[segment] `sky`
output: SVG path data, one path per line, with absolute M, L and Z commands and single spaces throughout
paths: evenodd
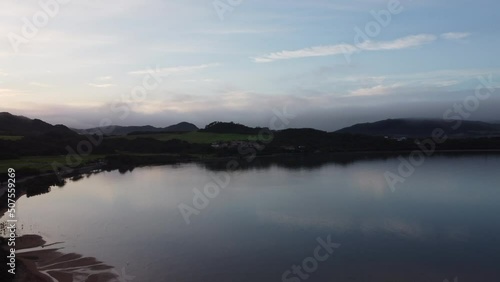
M 163 127 L 183 121 L 192 122 L 201 128 L 213 121 L 232 121 L 253 126 L 268 126 L 275 116 L 286 121 L 286 127 L 310 127 L 330 131 L 361 122 L 370 122 L 390 118 L 440 118 L 457 104 L 472 100 L 478 87 L 489 90 L 490 96 L 479 101 L 467 115 L 469 120 L 500 121 L 500 100 L 497 89 L 500 81 L 500 32 L 497 12 L 500 8 L 500 2 L 491 0 L 418 0 L 272 0 L 36 0 L 2 0 L 0 6 L 0 110 L 78 128 L 96 127 L 104 121 L 118 125 L 150 125 Z

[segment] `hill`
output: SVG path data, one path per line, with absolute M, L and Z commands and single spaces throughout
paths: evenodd
M 55 135 L 72 136 L 76 134 L 67 127 L 63 125 L 52 125 L 41 120 L 37 119 L 30 119 L 26 117 L 22 116 L 17 116 L 3 111 L 0 115 L 0 136 L 35 136 L 47 134 Z
M 216 121 L 207 125 L 204 129 L 200 130 L 202 132 L 218 133 L 241 134 L 258 134 L 261 130 L 263 128 L 253 128 L 240 124 L 232 122 L 224 122 Z
M 164 128 L 165 133 L 166 132 L 189 132 L 196 131 L 199 129 L 196 125 L 186 122 L 182 122 L 177 124 Z
M 447 122 L 443 120 L 431 119 L 389 119 L 372 123 L 366 123 L 358 124 L 336 131 L 336 133 L 340 133 L 359 134 L 377 136 L 402 137 L 416 138 L 421 137 L 427 137 L 431 135 L 435 128 L 439 128 L 443 129 L 449 137 L 458 138 L 466 138 L 491 137 L 500 136 L 500 124 L 496 124 L 474 121 L 462 121 L 462 124 L 457 128 L 451 127 L 456 125 L 458 121 Z
M 137 134 L 138 133 L 155 133 L 178 132 L 190 132 L 199 130 L 196 125 L 186 122 L 182 122 L 180 123 L 163 128 L 155 127 L 149 125 L 145 126 L 113 126 L 114 130 L 108 135 L 127 135 L 131 133 Z M 80 134 L 85 134 L 89 132 L 95 132 L 100 128 L 91 128 L 89 129 L 72 129 L 76 132 Z

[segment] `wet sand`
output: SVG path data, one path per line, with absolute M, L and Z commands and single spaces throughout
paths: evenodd
M 54 281 L 63 282 L 81 281 L 90 282 L 98 282 L 117 281 L 118 276 L 116 271 L 113 267 L 106 265 L 95 258 L 89 257 L 84 257 L 81 255 L 73 253 L 64 253 L 54 245 L 45 245 L 43 238 L 37 235 L 24 235 L 16 239 L 18 266 L 17 272 L 20 273 L 19 282 L 50 282 Z

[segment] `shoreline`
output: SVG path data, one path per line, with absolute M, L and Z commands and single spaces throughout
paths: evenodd
M 37 187 L 34 195 L 46 193 L 50 191 L 50 187 L 56 185 L 63 184 L 67 179 L 78 178 L 87 173 L 118 170 L 121 171 L 126 171 L 141 167 L 152 166 L 159 166 L 173 164 L 185 164 L 192 163 L 211 164 L 231 160 L 238 160 L 245 159 L 243 155 L 216 157 L 173 156 L 171 155 L 152 154 L 150 155 L 109 155 L 102 159 L 107 162 L 72 168 L 72 171 L 64 174 L 57 174 L 53 172 L 45 172 L 16 179 L 16 184 L 23 183 Z M 257 155 L 249 164 L 256 160 L 263 159 L 298 157 L 319 157 L 327 161 L 333 161 L 337 157 L 358 157 L 352 159 L 353 162 L 364 160 L 368 157 L 379 158 L 389 158 L 412 153 L 419 150 L 389 151 L 375 151 L 353 151 L 318 153 L 283 153 L 264 155 Z M 475 154 L 490 154 L 495 155 L 500 154 L 500 150 L 492 149 L 488 150 L 437 150 L 428 158 L 450 154 L 462 155 Z M 2 218 L 7 210 L 7 205 L 6 192 L 8 187 L 5 181 L 0 184 L 0 218 Z M 16 202 L 21 197 L 27 194 L 27 187 L 17 187 L 16 194 Z M 33 180 L 43 180 L 44 184 L 36 183 L 34 185 Z
M 17 267 L 16 271 L 18 274 L 15 279 L 16 282 L 50 282 L 54 281 L 65 282 L 72 282 L 74 275 L 82 276 L 87 275 L 83 281 L 91 282 L 104 281 L 111 281 L 119 276 L 112 271 L 114 267 L 107 265 L 93 257 L 83 257 L 82 255 L 74 253 L 63 253 L 60 248 L 53 247 L 46 249 L 41 249 L 52 245 L 46 245 L 46 241 L 39 235 L 24 235 L 16 238 L 16 253 Z
M 108 155 L 102 159 L 107 161 L 107 158 L 119 156 L 134 159 L 138 159 L 158 157 L 168 157 L 163 160 L 139 163 L 135 164 L 122 164 L 129 168 L 133 168 L 145 166 L 154 166 L 185 163 L 208 163 L 234 159 L 245 158 L 241 155 L 217 157 L 184 157 L 158 154 L 138 155 Z M 359 156 L 363 155 L 374 156 L 378 155 L 389 156 L 394 156 L 408 154 L 419 150 L 387 151 L 375 151 L 350 151 L 319 153 L 281 153 L 265 155 L 259 155 L 255 156 L 255 160 L 262 159 L 269 159 L 281 157 L 302 157 L 318 156 L 324 158 L 329 158 L 351 156 Z M 74 177 L 78 177 L 86 173 L 90 173 L 94 171 L 111 170 L 119 170 L 121 166 L 110 166 L 107 164 L 94 164 L 85 166 L 73 168 L 72 172 L 59 175 L 53 172 L 45 172 L 16 179 L 16 183 L 22 183 L 39 177 L 54 176 L 59 177 L 64 180 Z M 478 150 L 436 150 L 430 157 L 437 156 L 443 154 L 500 154 L 500 149 L 480 149 Z M 7 183 L 3 182 L 0 185 L 0 197 L 2 197 L 7 189 Z M 5 214 L 0 209 L 0 218 Z

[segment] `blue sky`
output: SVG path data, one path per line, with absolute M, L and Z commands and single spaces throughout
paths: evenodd
M 331 130 L 355 123 L 402 117 L 423 117 L 440 118 L 446 110 L 475 92 L 479 76 L 490 77 L 493 87 L 497 87 L 500 70 L 497 52 L 500 41 L 497 12 L 500 7 L 498 1 L 363 0 L 339 1 L 316 0 L 312 1 L 284 0 L 273 1 L 199 0 L 71 0 L 44 0 L 40 1 L 6 0 L 0 4 L 0 93 L 0 110 L 79 127 L 96 127 L 101 119 L 108 118 L 116 124 L 165 126 L 185 120 L 203 126 L 216 119 L 266 126 L 274 111 L 286 107 L 296 116 L 289 127 L 312 127 Z M 145 100 L 128 102 L 131 114 L 122 119 L 110 106 L 140 84 L 149 69 L 157 69 L 164 77 L 161 84 L 148 92 Z M 48 3 L 54 13 L 30 38 L 21 33 L 26 21 L 34 22 L 33 16 L 44 11 L 40 3 Z M 496 113 L 500 103 L 496 93 L 469 118 L 479 120 L 500 120 Z M 372 13 L 390 15 L 377 22 Z M 359 41 L 359 29 L 366 35 Z

